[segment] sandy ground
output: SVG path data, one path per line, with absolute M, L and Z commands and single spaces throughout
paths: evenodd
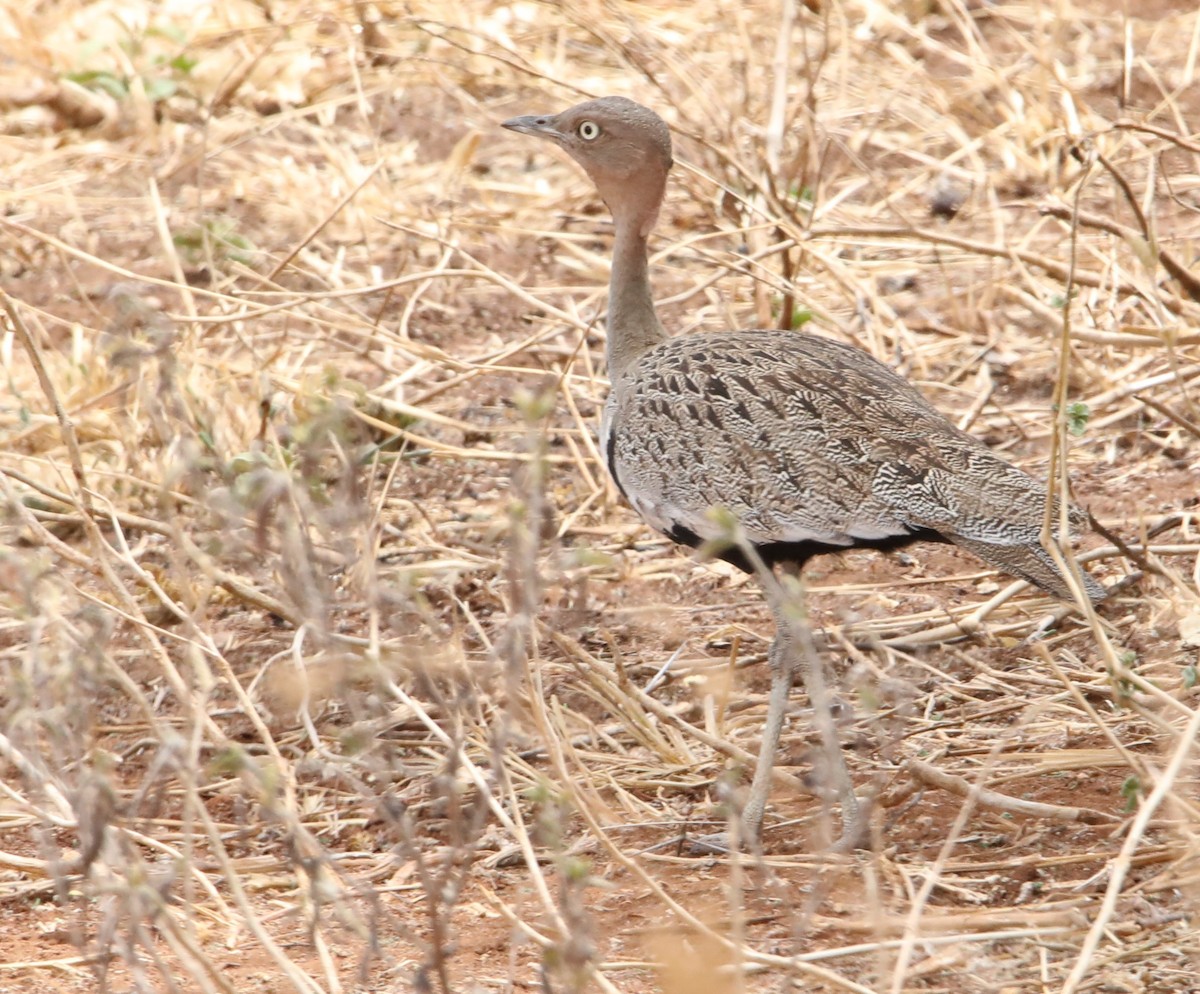
M 0 410 L 3 794 L 0 810 L 0 991 L 671 990 L 957 991 L 1197 991 L 1196 688 L 1198 218 L 1196 13 L 1164 1 L 1125 21 L 1121 4 L 870 4 L 796 7 L 788 46 L 777 47 L 779 5 L 628 5 L 311 6 L 47 4 L 6 16 L 4 290 L 15 311 L 0 350 L 10 390 Z M 1068 459 L 1073 493 L 1126 542 L 1150 541 L 1164 573 L 1131 582 L 1088 618 L 1023 589 L 962 635 L 951 630 L 1011 582 L 951 546 L 825 557 L 807 570 L 808 610 L 842 701 L 838 731 L 859 791 L 875 797 L 870 851 L 832 855 L 820 749 L 802 687 L 795 687 L 762 854 L 734 860 L 694 855 L 680 840 L 722 828 L 744 789 L 765 706 L 770 619 L 755 584 L 649 533 L 608 484 L 593 447 L 601 380 L 608 216 L 574 167 L 497 129 L 498 120 L 605 91 L 653 102 L 674 124 L 680 159 L 653 248 L 664 320 L 677 332 L 778 322 L 789 304 L 811 330 L 858 342 L 914 380 L 942 410 L 1035 474 L 1047 472 L 1056 380 L 1088 408 Z M 1108 585 L 1140 570 L 1093 533 L 1077 549 Z M 1074 206 L 1080 210 L 1069 349 L 1060 351 Z M 771 153 L 771 78 L 783 59 L 787 128 Z

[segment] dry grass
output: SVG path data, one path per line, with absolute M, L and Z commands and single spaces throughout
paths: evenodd
M 811 991 L 1195 991 L 1200 817 L 1196 788 L 1200 405 L 1200 14 L 1149 1 L 1129 20 L 1117 2 L 764 3 L 165 4 L 65 1 L 4 13 L 3 336 L 0 765 L 0 987 L 196 991 L 399 989 L 777 990 L 789 979 Z M 807 605 L 847 708 L 839 730 L 860 789 L 877 794 L 874 851 L 845 858 L 826 852 L 827 813 L 807 781 L 780 772 L 763 855 L 736 860 L 689 857 L 674 840 L 721 827 L 736 804 L 763 715 L 769 618 L 755 587 L 650 535 L 611 491 L 596 453 L 608 219 L 575 167 L 496 128 L 499 119 L 617 92 L 658 107 L 676 128 L 679 161 L 654 249 L 664 316 L 677 331 L 789 322 L 852 340 L 905 371 L 944 410 L 1031 470 L 1065 481 L 1126 550 L 1094 535 L 1079 556 L 1108 582 L 1145 570 L 1096 614 L 1063 610 L 950 549 L 920 547 L 904 560 L 849 553 L 812 564 Z M 822 765 L 799 687 L 780 766 Z

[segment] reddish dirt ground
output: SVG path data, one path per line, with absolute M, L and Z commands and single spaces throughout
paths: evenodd
M 1180 630 L 1195 599 L 1197 437 L 1118 391 L 1124 381 L 1196 367 L 1192 301 L 1160 269 L 1145 277 L 1137 239 L 1084 229 L 1083 270 L 1103 276 L 1079 307 L 1072 390 L 1096 400 L 1092 426 L 1072 447 L 1072 488 L 1091 513 L 1132 541 L 1152 522 L 1185 513 L 1160 539 L 1181 583 L 1148 576 L 1101 607 L 1098 625 L 1159 695 L 1111 678 L 1093 626 L 1069 615 L 1033 646 L 1024 641 L 1054 605 L 1026 593 L 997 611 L 973 638 L 883 646 L 876 634 L 918 636 L 1008 583 L 953 546 L 919 545 L 896 557 L 856 551 L 820 559 L 807 571 L 808 607 L 846 707 L 839 732 L 859 790 L 878 795 L 869 851 L 830 857 L 808 699 L 795 688 L 761 862 L 695 856 L 678 840 L 724 827 L 726 799 L 747 771 L 663 715 L 753 754 L 766 698 L 770 617 L 754 584 L 652 535 L 606 485 L 585 439 L 597 420 L 602 343 L 488 279 L 439 277 L 446 241 L 456 239 L 511 281 L 592 320 L 609 243 L 606 216 L 576 173 L 523 158 L 491 133 L 516 100 L 548 99 L 550 72 L 469 49 L 470 29 L 522 24 L 512 4 L 480 4 L 477 21 L 442 33 L 443 10 L 388 18 L 390 61 L 352 60 L 340 87 L 282 106 L 267 86 L 228 106 L 163 104 L 101 136 L 59 124 L 32 136 L 6 98 L 14 152 L 2 288 L 23 307 L 78 431 L 102 507 L 169 526 L 123 522 L 131 559 L 114 561 L 133 606 L 108 582 L 76 510 L 5 478 L 45 529 L 5 517 L 0 579 L 6 741 L 34 747 L 50 782 L 69 788 L 67 812 L 7 753 L 0 816 L 0 992 L 591 989 L 636 993 L 783 989 L 793 956 L 884 992 L 926 881 L 905 991 L 1007 992 L 1060 989 L 1099 910 L 1138 806 L 1169 759 L 1198 692 L 1185 677 L 1198 652 Z M 842 186 L 859 219 L 925 216 L 926 158 L 985 179 L 945 233 L 989 242 L 998 218 L 1006 243 L 1063 258 L 1064 231 L 1037 220 L 1042 197 L 1063 191 L 1071 155 L 1047 165 L 1068 94 L 1092 124 L 1143 115 L 1186 135 L 1200 113 L 1200 88 L 1170 90 L 1189 47 L 1165 25 L 1178 4 L 1143 3 L 1131 28 L 1138 68 L 1122 92 L 1123 4 L 1077 3 L 1058 30 L 1069 88 L 1031 54 L 1023 5 L 943 4 L 893 23 L 854 3 L 843 35 L 855 72 L 820 104 L 829 182 L 862 174 L 867 187 Z M 971 429 L 1033 472 L 1044 470 L 1060 311 L 1038 267 L 937 246 L 827 239 L 808 245 L 796 278 L 826 332 L 862 337 L 954 417 L 970 408 L 986 365 L 991 391 Z M 1135 849 L 1087 989 L 1178 994 L 1198 991 L 1195 760 Z M 715 186 L 681 164 L 698 164 L 731 188 L 737 143 L 713 152 L 680 120 L 681 161 L 659 232 L 665 320 L 681 331 L 756 312 L 744 274 L 700 287 L 715 261 L 732 268 L 753 233 L 725 231 Z M 632 30 L 625 13 L 541 9 L 558 47 L 584 62 L 602 51 L 606 85 L 652 58 L 651 76 L 689 93 L 670 69 L 686 51 L 696 92 L 733 83 L 702 57 L 713 36 L 665 22 L 671 5 L 645 5 L 646 24 L 618 49 L 589 47 Z M 0 467 L 66 490 L 73 482 L 56 420 L 27 362 L 3 358 L 16 398 L 4 404 Z M 1152 189 L 1159 242 L 1187 261 L 1197 256 L 1194 148 L 1111 144 L 1123 170 Z M 261 259 L 185 257 L 193 214 L 210 222 L 214 205 L 239 219 Z M 111 296 L 128 272 L 158 279 L 147 310 L 177 315 L 173 362 Z M 521 393 L 543 389 L 569 366 L 574 377 L 539 423 L 552 461 L 542 490 L 530 482 Z M 314 297 L 248 320 L 189 324 L 187 293 L 199 293 L 201 317 L 258 297 L 261 276 L 286 260 L 278 286 Z M 1022 813 L 916 780 L 920 763 L 1016 800 L 1099 814 L 1098 824 Z M 348 13 L 324 9 L 294 25 L 297 64 L 334 49 Z M 395 687 L 420 702 L 484 775 L 513 833 Z M 504 652 L 527 577 L 534 576 L 529 669 L 514 666 Z M 523 527 L 512 503 L 542 493 L 536 569 L 515 561 Z M 388 168 L 350 218 L 338 206 L 376 142 Z M 288 616 L 211 580 L 214 563 L 294 612 Z M 1177 412 L 1194 403 L 1194 380 L 1139 388 Z M 1096 183 L 1089 209 L 1133 224 L 1120 193 Z M 371 268 L 412 282 L 338 298 Z M 232 51 L 278 26 L 261 8 L 252 29 L 209 44 Z M 677 649 L 680 657 L 650 707 L 637 694 Z M 388 651 L 373 670 L 360 644 L 375 622 Z M 704 929 L 755 955 L 740 986 L 728 968 L 738 957 Z M 1183 343 L 1129 344 L 1162 331 L 1145 315 L 1164 315 Z M 1134 568 L 1115 554 L 1091 568 L 1111 584 Z M 892 267 L 920 276 L 896 294 L 878 290 Z M 190 611 L 194 629 L 169 610 L 145 577 Z M 163 658 L 187 675 L 187 695 L 171 684 Z M 987 144 L 1011 125 L 1010 159 Z M 250 483 L 273 497 L 231 505 Z M 542 182 L 563 191 L 524 211 Z M 490 127 L 484 156 L 466 120 Z M 931 106 L 942 126 L 916 133 Z M 253 455 L 270 471 L 237 475 Z M 196 827 L 202 809 L 222 845 Z M 796 973 L 812 991 L 838 988 Z

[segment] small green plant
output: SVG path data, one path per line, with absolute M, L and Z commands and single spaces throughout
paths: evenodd
M 590 881 L 592 874 L 592 863 L 584 857 L 565 855 L 559 859 L 559 870 L 567 880 L 576 884 L 586 884 Z
M 237 232 L 232 221 L 222 216 L 205 221 L 196 227 L 173 235 L 173 241 L 192 265 L 207 261 L 210 255 L 217 260 L 229 259 L 247 266 L 252 265 L 257 251 L 250 240 Z
M 66 73 L 67 79 L 86 88 L 107 94 L 117 100 L 123 100 L 129 96 L 129 80 L 125 77 L 119 76 L 108 70 L 84 70 L 79 72 Z
M 793 184 L 789 189 L 789 195 L 791 199 L 799 203 L 807 206 L 811 206 L 813 199 L 813 192 L 812 188 L 806 185 L 801 185 Z
M 785 327 L 795 331 L 812 320 L 814 316 L 812 311 L 807 307 L 791 305 L 791 312 L 785 321 L 781 319 L 784 305 L 782 297 L 775 297 L 772 306 L 772 315 L 777 327 Z
M 185 31 L 173 25 L 149 26 L 142 35 L 128 34 L 120 43 L 121 48 L 136 71 L 136 76 L 123 75 L 106 68 L 88 69 L 66 74 L 66 78 L 84 87 L 105 93 L 118 101 L 126 99 L 130 94 L 134 78 L 139 79 L 148 100 L 153 104 L 158 104 L 186 91 L 186 83 L 199 61 L 183 50 L 188 40 Z M 164 39 L 175 52 L 150 51 L 156 39 Z
M 803 307 L 793 307 L 790 326 L 794 330 L 802 327 L 813 319 L 813 313 L 810 309 Z
M 1138 654 L 1131 650 L 1125 650 L 1117 657 L 1121 668 L 1111 674 L 1114 689 L 1116 694 L 1112 702 L 1113 707 L 1127 707 L 1135 689 L 1135 682 L 1125 674 L 1136 672 L 1138 661 Z
M 248 758 L 241 746 L 235 744 L 221 750 L 213 755 L 208 764 L 207 771 L 210 776 L 215 777 L 234 776 L 242 772 L 248 764 Z
M 1121 786 L 1121 794 L 1125 801 L 1124 808 L 1124 812 L 1131 812 L 1137 808 L 1138 802 L 1141 792 L 1141 785 L 1139 779 L 1135 776 L 1128 776 Z
M 1073 402 L 1067 406 L 1066 411 L 1068 430 L 1073 437 L 1081 437 L 1085 432 L 1091 415 L 1090 406 L 1083 402 Z

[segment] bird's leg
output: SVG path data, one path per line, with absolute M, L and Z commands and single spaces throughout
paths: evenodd
M 771 675 L 771 682 L 766 719 L 749 793 L 738 820 L 738 832 L 742 850 L 746 852 L 760 852 L 761 831 L 791 687 L 792 657 L 784 629 L 779 628 L 769 650 L 768 659 Z M 714 835 L 695 837 L 690 840 L 693 848 L 702 852 L 725 853 L 732 849 L 732 839 L 723 832 Z
M 836 847 L 843 851 L 857 847 L 863 832 L 858 799 L 840 744 L 825 673 L 809 627 L 799 575 L 800 563 L 792 565 L 781 578 L 765 565 L 749 545 L 744 550 L 759 577 L 776 622 L 776 634 L 768 654 L 771 682 L 766 720 L 751 785 L 738 824 L 742 847 L 747 851 L 760 851 L 762 827 L 790 692 L 793 668 L 798 666 L 809 699 L 822 746 L 825 768 L 841 804 L 842 836 Z M 731 841 L 723 834 L 690 839 L 693 847 L 705 852 L 728 852 Z
M 761 831 L 790 693 L 793 656 L 784 629 L 780 627 L 768 652 L 771 680 L 767 714 L 749 793 L 738 820 L 738 832 L 742 850 L 748 852 L 760 852 Z M 705 852 L 723 853 L 731 850 L 731 838 L 724 833 L 691 839 L 692 848 Z
M 747 843 L 752 847 L 761 841 L 761 829 L 768 797 L 791 686 L 792 652 L 781 629 L 771 644 L 768 658 L 771 675 L 771 682 L 767 714 L 758 756 L 748 798 L 742 812 L 742 831 Z
M 762 746 L 745 811 L 746 830 L 757 838 L 763 816 L 790 686 L 792 666 L 798 665 L 810 702 L 826 765 L 841 805 L 843 835 L 838 848 L 856 847 L 861 832 L 859 804 L 839 740 L 824 668 L 813 642 L 798 575 L 794 574 L 764 586 L 778 627 L 770 654 L 772 685 Z

